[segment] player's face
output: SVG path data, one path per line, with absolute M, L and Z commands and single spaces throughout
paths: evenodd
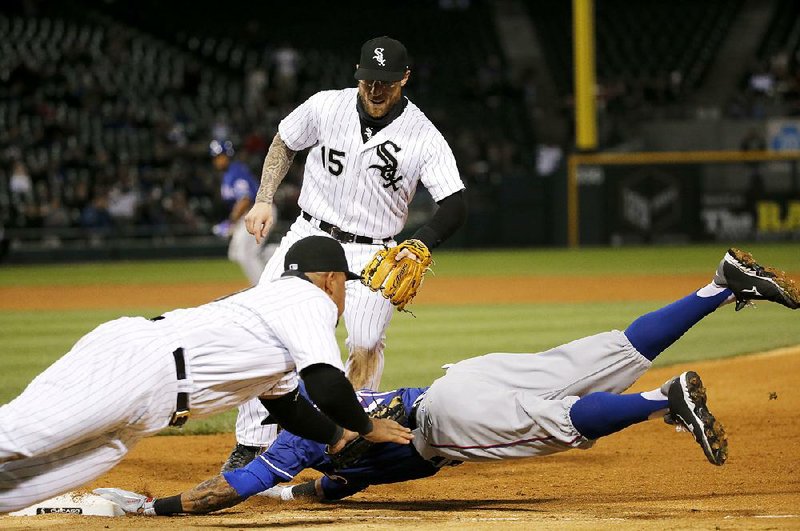
M 340 272 L 331 273 L 332 277 L 328 283 L 329 291 L 329 295 L 338 308 L 338 317 L 341 318 L 345 308 L 345 287 L 346 277 L 344 273 Z
M 213 164 L 216 170 L 223 171 L 227 169 L 229 165 L 230 160 L 227 155 L 221 154 L 223 155 L 218 155 L 213 158 Z
M 358 86 L 359 95 L 366 110 L 369 115 L 374 118 L 379 118 L 385 116 L 389 111 L 400 99 L 402 95 L 402 89 L 407 83 L 410 73 L 408 70 L 401 81 L 389 82 L 363 80 L 359 81 Z

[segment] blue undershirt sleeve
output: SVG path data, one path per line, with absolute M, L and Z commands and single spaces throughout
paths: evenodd
M 240 497 L 246 498 L 280 483 L 292 480 L 296 474 L 306 468 L 313 467 L 320 463 L 324 458 L 325 446 L 319 443 L 298 437 L 283 430 L 270 448 L 243 468 L 223 473 L 223 476 Z

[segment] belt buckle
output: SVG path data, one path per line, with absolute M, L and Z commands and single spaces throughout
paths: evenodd
M 172 416 L 170 421 L 169 426 L 176 427 L 181 427 L 185 424 L 188 419 L 190 415 L 190 411 L 187 409 L 177 410 Z

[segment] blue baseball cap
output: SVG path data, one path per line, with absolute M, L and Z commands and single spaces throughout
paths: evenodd
M 225 140 L 221 141 L 216 139 L 212 140 L 209 146 L 209 152 L 211 157 L 215 157 L 221 155 L 225 155 L 231 158 L 235 153 L 233 143 L 229 140 Z

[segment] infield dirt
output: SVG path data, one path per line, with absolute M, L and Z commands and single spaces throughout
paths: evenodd
M 375 486 L 347 501 L 334 504 L 293 503 L 283 504 L 256 497 L 239 506 L 208 516 L 165 518 L 133 517 L 107 518 L 70 516 L 0 517 L 0 529 L 80 528 L 85 529 L 144 528 L 189 529 L 305 528 L 370 529 L 800 529 L 800 396 L 800 346 L 757 355 L 653 369 L 641 379 L 631 391 L 650 390 L 689 367 L 700 372 L 708 388 L 710 406 L 726 427 L 730 442 L 730 458 L 722 468 L 710 465 L 690 436 L 658 421 L 640 424 L 604 439 L 589 451 L 572 451 L 555 456 L 486 465 L 468 464 L 444 470 L 432 478 L 404 484 Z M 142 441 L 120 465 L 85 488 L 114 486 L 155 495 L 174 494 L 216 474 L 234 441 L 233 434 L 211 436 L 155 437 Z M 158 286 L 149 294 L 136 287 L 112 286 L 73 288 L 67 298 L 60 287 L 58 300 L 68 300 L 71 308 L 102 307 L 109 299 L 124 300 L 133 307 L 141 296 L 142 305 L 189 305 L 203 302 L 242 286 L 223 284 L 202 286 L 188 294 L 183 287 Z M 417 303 L 510 302 L 491 293 L 477 294 L 474 283 L 459 287 L 454 279 L 431 279 Z M 627 282 L 570 279 L 583 285 L 573 291 L 584 295 L 560 300 L 635 300 L 629 276 Z M 690 290 L 703 280 L 691 277 L 662 278 L 650 286 L 665 286 L 664 298 Z M 514 291 L 520 302 L 546 301 L 537 295 L 552 277 L 532 280 Z M 67 308 L 50 304 L 44 288 L 24 288 L 31 308 Z M 511 279 L 481 279 L 481 285 L 508 283 Z M 14 295 L 13 288 L 1 288 L 0 302 Z M 299 481 L 316 477 L 314 472 L 301 474 Z M 469 294 L 453 301 L 452 293 Z M 26 308 L 17 297 L 15 309 Z M 651 300 L 660 294 L 647 293 Z

